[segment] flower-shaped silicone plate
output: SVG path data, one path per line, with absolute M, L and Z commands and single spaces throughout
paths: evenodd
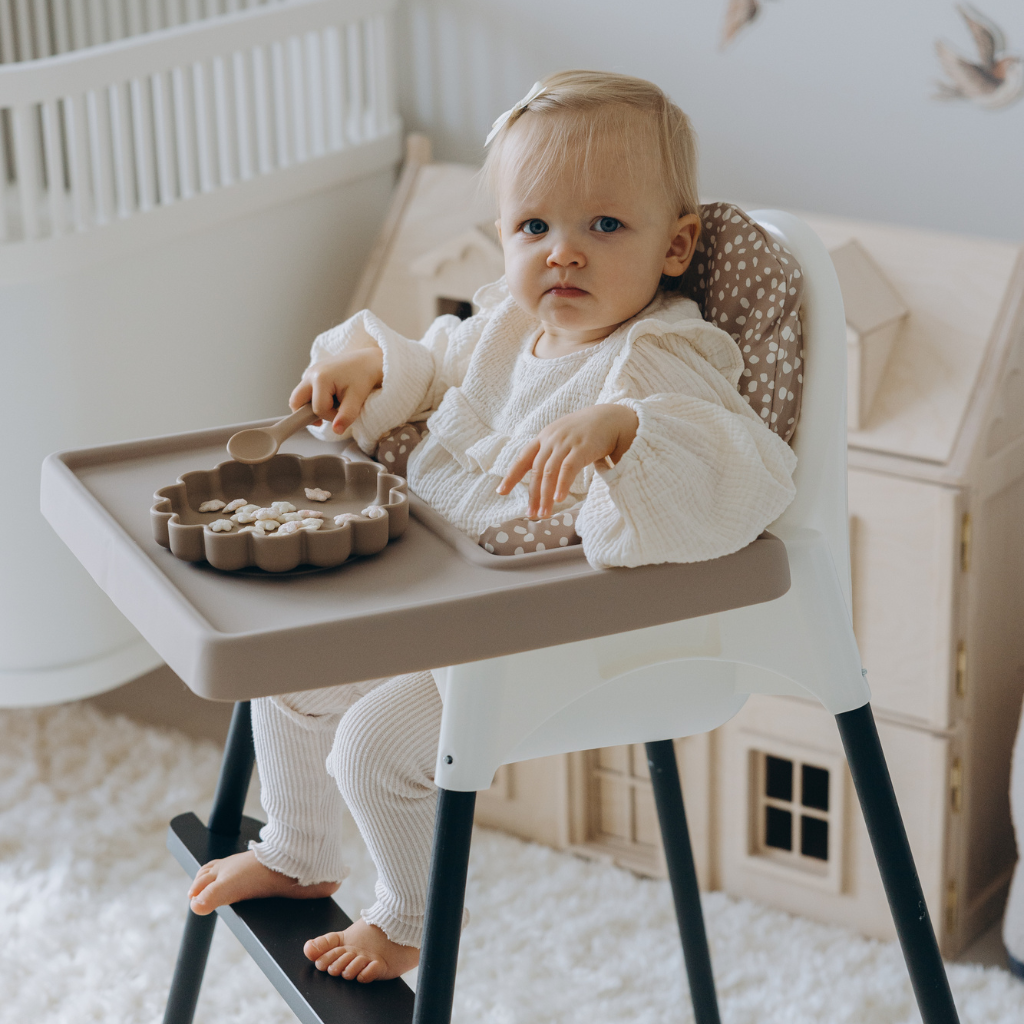
M 184 473 L 176 483 L 157 490 L 151 513 L 155 539 L 179 558 L 192 562 L 206 561 L 216 568 L 233 572 L 255 567 L 271 572 L 288 572 L 303 564 L 326 569 L 341 564 L 351 556 L 375 554 L 407 529 L 409 508 L 405 480 L 374 463 L 351 460 L 339 455 L 300 456 L 280 453 L 265 463 L 247 465 L 228 460 L 211 469 Z M 289 501 L 298 509 L 313 509 L 323 513 L 323 526 L 317 531 L 300 530 L 289 535 L 242 533 L 236 523 L 230 532 L 215 532 L 209 528 L 214 521 L 231 517 L 229 512 L 198 512 L 200 504 L 215 499 L 228 503 L 238 498 L 265 508 L 275 501 Z M 320 503 L 305 496 L 306 487 L 332 492 L 329 500 Z M 383 508 L 388 515 L 378 518 L 361 517 L 361 511 L 371 504 Z M 360 518 L 335 526 L 334 517 L 343 513 L 356 513 Z

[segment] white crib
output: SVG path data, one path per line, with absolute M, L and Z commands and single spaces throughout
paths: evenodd
M 390 20 L 395 0 L 0 0 L 0 339 L 5 367 L 0 377 L 0 428 L 19 442 L 2 456 L 5 500 L 0 515 L 0 706 L 50 703 L 112 688 L 160 662 L 33 513 L 40 462 L 50 450 L 274 414 L 283 408 L 314 334 L 338 321 L 387 205 L 400 148 L 400 125 L 395 106 Z

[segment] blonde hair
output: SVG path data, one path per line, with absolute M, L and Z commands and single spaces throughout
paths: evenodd
M 659 154 L 666 197 L 680 216 L 699 212 L 696 136 L 689 118 L 659 87 L 643 79 L 607 72 L 571 70 L 551 74 L 538 83 L 529 102 L 513 107 L 504 123 L 496 131 L 483 167 L 484 177 L 497 197 L 501 179 L 511 174 L 529 194 L 551 166 L 568 166 L 585 183 L 597 140 L 612 134 L 631 144 L 623 146 L 625 166 L 631 178 L 645 177 L 652 149 Z M 535 147 L 508 147 L 510 139 L 539 123 L 535 119 L 551 114 L 561 115 L 550 120 Z

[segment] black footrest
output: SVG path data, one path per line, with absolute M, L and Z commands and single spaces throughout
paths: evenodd
M 401 979 L 367 984 L 346 981 L 318 971 L 302 952 L 305 940 L 330 931 L 343 931 L 352 922 L 332 899 L 302 900 L 267 898 L 244 901 L 216 910 L 303 1024 L 403 1024 L 412 1020 L 414 993 Z M 247 849 L 249 841 L 258 838 L 262 822 L 243 816 L 240 835 L 234 839 L 211 834 L 194 814 L 186 812 L 171 821 L 167 842 L 168 848 L 191 877 L 202 863 Z

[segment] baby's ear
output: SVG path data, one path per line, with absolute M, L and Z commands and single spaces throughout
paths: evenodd
M 700 218 L 695 214 L 687 214 L 677 220 L 674 226 L 674 233 L 667 251 L 662 271 L 665 276 L 677 277 L 686 272 L 695 252 L 697 239 L 700 229 Z
M 495 226 L 499 236 L 499 240 L 503 242 L 501 223 L 500 216 L 495 222 Z

